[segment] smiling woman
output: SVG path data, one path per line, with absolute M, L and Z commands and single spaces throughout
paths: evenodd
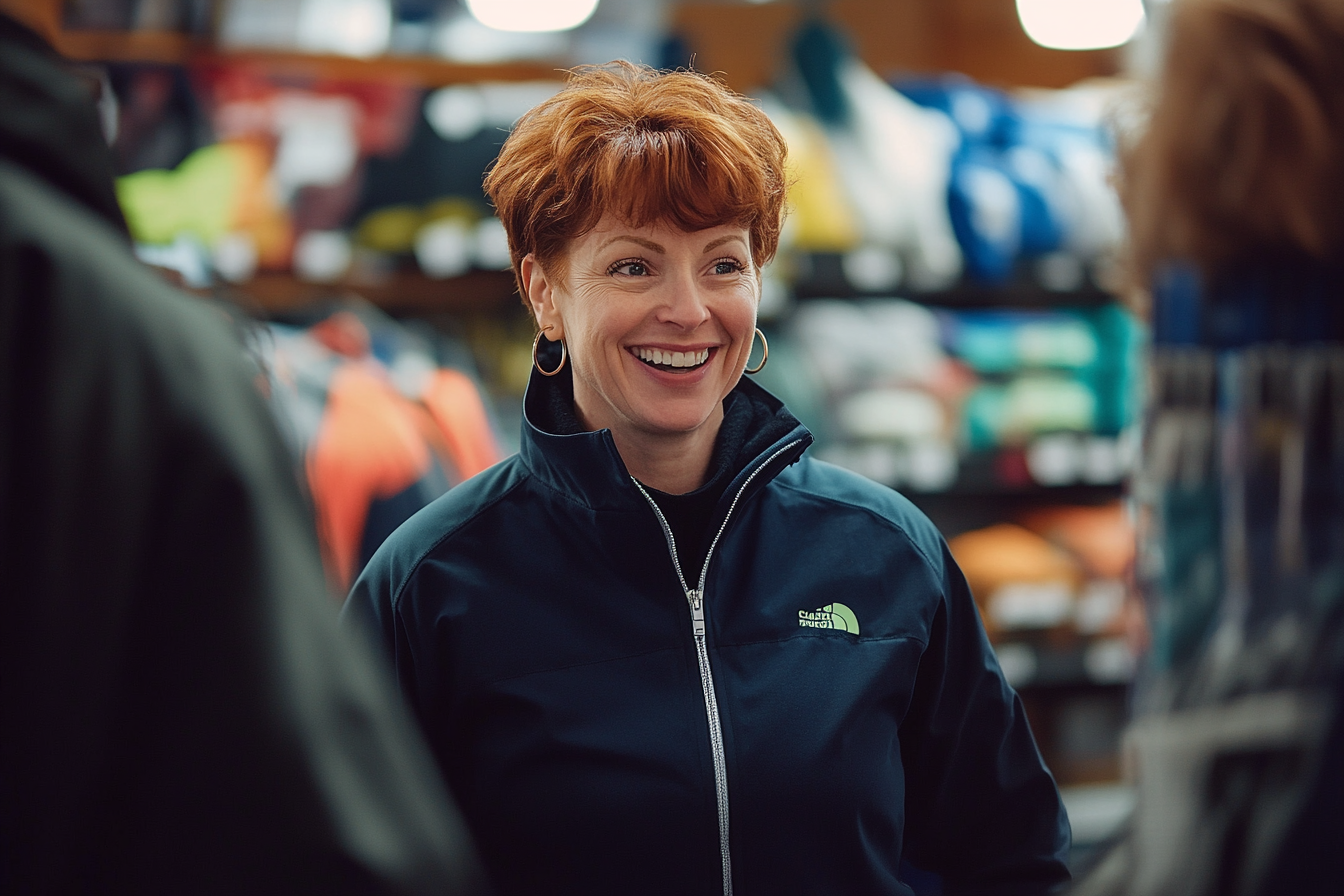
M 761 268 L 774 256 L 783 219 L 785 145 L 757 106 L 705 76 L 616 64 L 574 72 L 567 87 L 519 120 L 485 184 L 507 231 L 518 287 L 539 328 L 519 454 L 455 488 L 388 538 L 353 588 L 344 616 L 371 628 L 382 642 L 470 824 L 499 891 L 601 893 L 853 892 L 907 894 L 910 865 L 941 876 L 943 893 L 1043 893 L 1066 878 L 1067 821 L 1014 693 L 1001 676 L 965 582 L 933 525 L 894 491 L 806 456 L 812 437 L 776 398 L 742 375 L 755 339 Z
M 573 369 L 574 409 L 585 430 L 609 429 L 630 474 L 647 485 L 676 495 L 692 491 L 704 483 L 727 395 L 740 380 L 754 336 L 759 280 L 750 255 L 748 230 L 729 224 L 691 233 L 663 225 L 633 228 L 608 213 L 595 228 L 572 242 L 564 280 L 550 276 L 532 254 L 524 257 L 521 269 L 535 317 L 548 338 L 565 340 Z
M 574 408 L 585 430 L 609 429 L 631 475 L 661 491 L 679 494 L 698 488 L 705 480 L 725 398 L 742 375 L 754 336 L 760 268 L 775 255 L 782 221 L 785 145 L 777 129 L 759 109 L 708 79 L 686 71 L 651 75 L 631 66 L 585 69 L 560 97 L 542 104 L 518 123 L 485 185 L 506 227 L 521 292 L 547 340 L 564 340 L 573 365 Z M 706 354 L 704 361 L 688 368 L 687 353 Z M 669 363 L 649 362 L 655 355 L 669 355 Z

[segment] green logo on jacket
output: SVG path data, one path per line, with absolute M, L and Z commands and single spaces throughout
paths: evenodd
M 830 603 L 814 611 L 800 610 L 798 614 L 800 627 L 810 627 L 842 630 L 852 634 L 858 635 L 860 631 L 858 620 L 854 612 L 843 603 Z

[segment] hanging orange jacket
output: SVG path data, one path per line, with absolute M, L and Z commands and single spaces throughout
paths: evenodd
M 411 515 L 458 483 L 500 460 L 500 451 L 481 395 L 473 380 L 461 371 L 440 368 L 432 371 L 421 383 L 418 395 L 411 396 L 398 389 L 388 371 L 371 353 L 369 331 L 355 314 L 340 311 L 295 337 L 280 341 L 281 366 L 289 368 L 294 403 L 289 412 L 295 421 L 301 443 L 304 472 L 312 497 L 323 556 L 334 597 L 342 600 L 352 581 L 384 539 Z

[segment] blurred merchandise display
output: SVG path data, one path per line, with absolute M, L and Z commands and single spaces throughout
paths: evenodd
M 388 0 L 224 0 L 218 11 L 218 41 L 225 46 L 241 48 L 293 49 L 313 53 L 333 53 L 361 57 L 371 57 L 386 52 L 390 46 L 393 21 L 393 4 Z
M 1118 200 L 1106 181 L 1113 154 L 1103 120 L 1108 104 L 1118 102 L 1127 88 L 1114 84 L 1085 84 L 1056 93 L 1014 97 L 955 76 L 932 80 L 902 80 L 896 87 L 916 101 L 944 112 L 957 126 L 961 141 L 952 160 L 949 204 L 953 226 L 966 254 L 968 273 L 983 282 L 1006 283 L 1021 260 L 1029 260 L 1043 285 L 1058 292 L 1074 289 L 1099 275 L 1121 240 L 1123 224 Z
M 179 270 L 193 287 L 225 282 L 246 288 L 256 273 L 282 273 L 303 282 L 359 288 L 379 287 L 401 271 L 430 281 L 457 278 L 474 271 L 507 271 L 510 263 L 502 228 L 484 203 L 479 174 L 491 161 L 507 125 L 530 104 L 556 90 L 556 82 L 452 88 L 430 92 L 379 82 L 314 81 L 298 85 L 264 77 L 248 67 L 221 65 L 193 69 L 196 101 L 215 141 L 195 149 L 170 169 L 147 168 L 124 174 L 118 181 L 119 196 L 143 258 Z M 161 247 L 189 243 L 199 258 L 165 254 Z M 122 142 L 124 156 L 138 156 L 129 134 Z M 121 77 L 133 87 L 144 79 Z
M 470 364 L 469 351 L 426 327 L 413 328 L 393 320 L 365 303 L 346 301 L 307 326 L 270 322 L 253 340 L 265 374 L 272 405 L 302 467 L 314 503 L 321 545 L 333 594 L 340 601 L 373 552 L 400 523 L 453 486 L 502 458 L 493 422 Z
M 1170 266 L 1155 283 L 1153 347 L 1142 457 L 1132 482 L 1138 527 L 1137 577 L 1151 621 L 1152 643 L 1135 681 L 1135 720 L 1126 733 L 1124 751 L 1137 797 L 1130 832 L 1090 875 L 1083 893 L 1170 893 L 1173 881 L 1191 893 L 1332 892 L 1339 880 L 1317 877 L 1334 862 L 1339 832 L 1339 682 L 1344 674 L 1344 304 L 1344 273 L 1337 264 L 1281 257 L 1269 262 L 1240 262 L 1210 281 L 1190 266 Z
M 798 171 L 799 181 L 806 180 L 814 169 L 832 163 L 835 169 L 820 176 L 839 185 L 862 244 L 883 248 L 900 261 L 898 268 L 916 288 L 937 288 L 955 283 L 962 271 L 962 255 L 947 212 L 949 162 L 958 141 L 953 124 L 943 115 L 925 110 L 889 87 L 849 51 L 839 34 L 819 21 L 803 26 L 792 46 L 796 80 L 787 79 L 779 86 L 779 99 L 797 115 L 810 115 L 818 122 L 829 152 L 803 155 L 812 169 Z M 804 132 L 796 125 L 785 132 Z
M 788 321 L 787 337 L 799 346 L 795 377 L 809 379 L 820 396 L 815 422 L 820 452 L 832 460 L 885 483 L 919 492 L 1077 485 L 1116 486 L 1122 482 L 1131 463 L 1132 426 L 1138 394 L 1143 331 L 1133 316 L 1115 304 L 1086 309 L 1000 310 L 940 308 L 903 299 L 809 300 L 798 305 Z
M 948 543 L 977 600 L 986 629 L 1008 679 L 1022 695 L 1043 753 L 1060 784 L 1073 786 L 1114 780 L 1120 773 L 1119 747 L 1128 712 L 1127 691 L 1146 645 L 1144 607 L 1133 583 L 1134 528 L 1123 501 L 1094 505 L 1041 505 L 1020 511 L 1015 519 L 956 534 Z
M 1154 615 L 1154 678 L 1145 692 L 1145 705 L 1155 709 L 1178 708 L 1277 685 L 1308 687 L 1329 676 L 1339 645 L 1340 571 L 1344 562 L 1344 353 L 1344 314 L 1338 302 L 1344 274 L 1307 262 L 1291 267 L 1250 267 L 1223 281 L 1215 302 L 1192 272 L 1173 270 L 1156 292 L 1152 393 L 1142 469 L 1134 489 L 1142 513 L 1141 568 Z
M 1145 329 L 1114 295 L 1114 255 L 1122 238 L 1119 205 L 1108 179 L 1113 157 L 1108 118 L 1128 94 L 1119 82 L 1094 80 L 1061 90 L 1004 91 L 949 72 L 888 78 L 862 62 L 840 30 L 799 6 L 768 84 L 747 85 L 790 145 L 789 212 L 777 259 L 764 273 L 760 317 L 772 354 L 758 381 L 782 397 L 816 435 L 815 454 L 905 492 L 944 530 L 969 577 L 1004 670 L 1020 690 L 1050 764 L 1063 784 L 1091 784 L 1119 777 L 1118 743 L 1135 666 L 1138 613 L 1125 543 L 1133 528 L 1122 500 L 1134 463 Z M 256 347 L 313 494 L 334 591 L 342 589 L 389 530 L 421 505 L 509 449 L 529 368 L 532 323 L 517 298 L 505 233 L 482 196 L 481 181 L 515 119 L 559 88 L 564 66 L 621 57 L 685 66 L 696 48 L 669 31 L 669 1 L 603 2 L 573 31 L 525 33 L 488 28 L 456 0 L 96 1 L 65 3 L 65 24 L 86 59 L 107 59 L 110 130 L 121 169 L 118 193 L 142 258 L 198 289 L 232 297 L 263 319 Z M 730 4 L 713 3 L 703 13 L 716 23 Z
M 504 40 L 529 40 L 528 33 L 487 29 L 458 3 L 325 0 L 103 3 L 88 0 L 63 5 L 65 26 L 75 35 L 110 35 L 96 46 L 115 51 L 108 69 L 123 196 L 137 241 L 158 248 L 191 240 L 210 281 L 248 285 L 254 274 L 287 274 L 302 282 L 377 287 L 399 270 L 437 281 L 507 266 L 479 181 L 517 115 L 559 88 L 558 68 L 509 68 L 481 59 L 398 68 L 399 47 L 413 47 L 430 61 L 438 38 L 411 39 L 411 33 L 442 34 L 470 26 Z M 904 77 L 888 84 L 857 57 L 840 31 L 820 19 L 804 19 L 789 41 L 787 65 L 774 82 L 753 92 L 789 140 L 793 172 L 788 219 L 766 316 L 787 317 L 791 302 L 773 297 L 903 296 L 956 304 L 970 293 L 1002 303 L 1016 290 L 1095 304 L 1105 300 L 1121 228 L 1118 203 L 1106 179 L 1112 153 L 1106 122 L 1126 88 L 1099 80 L 1065 90 L 1008 93 L 956 75 Z M 637 56 L 657 62 L 662 51 L 675 54 L 663 2 L 601 5 L 548 56 L 563 66 L 568 52 Z M 987 396 L 985 407 L 1034 401 L 1059 385 L 1026 383 L 1007 396 Z M 194 42 L 166 51 L 148 37 L 184 33 Z M 1082 412 L 1080 390 L 1054 397 Z M 500 277 L 492 292 L 502 300 L 508 281 Z M 145 62 L 135 62 L 133 46 L 144 46 Z M 116 49 L 117 33 L 125 34 L 128 50 Z M 466 41 L 482 51 L 488 39 Z
M 841 274 L 830 283 L 806 284 L 807 292 L 889 294 L 898 289 L 927 293 L 967 284 L 1002 288 L 1026 277 L 1039 289 L 1062 293 L 1108 285 L 1124 227 L 1119 202 L 1107 179 L 1114 158 L 1107 120 L 1130 99 L 1131 88 L 1122 82 L 1095 81 L 1064 90 L 1011 94 L 974 83 L 963 76 L 901 78 L 890 87 L 853 55 L 845 38 L 829 25 L 816 21 L 802 27 L 793 43 L 793 69 L 762 101 L 788 140 L 796 176 L 787 245 L 794 252 L 838 254 Z
M 605 43 L 618 56 L 648 44 L 650 34 L 661 28 L 664 4 L 658 0 L 630 0 L 602 5 L 593 0 L 364 0 L 69 0 L 62 4 L 62 23 L 67 29 L 191 34 L 209 38 L 227 50 L 293 52 L 369 58 L 387 54 L 430 56 L 463 63 L 489 63 L 533 59 L 563 61 L 585 57 Z

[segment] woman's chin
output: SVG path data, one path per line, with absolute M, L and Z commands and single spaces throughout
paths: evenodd
M 648 434 L 675 440 L 700 432 L 710 427 L 716 432 L 722 415 L 715 414 L 715 406 L 701 402 L 685 407 L 676 407 L 676 402 L 667 402 L 640 415 L 641 429 Z

